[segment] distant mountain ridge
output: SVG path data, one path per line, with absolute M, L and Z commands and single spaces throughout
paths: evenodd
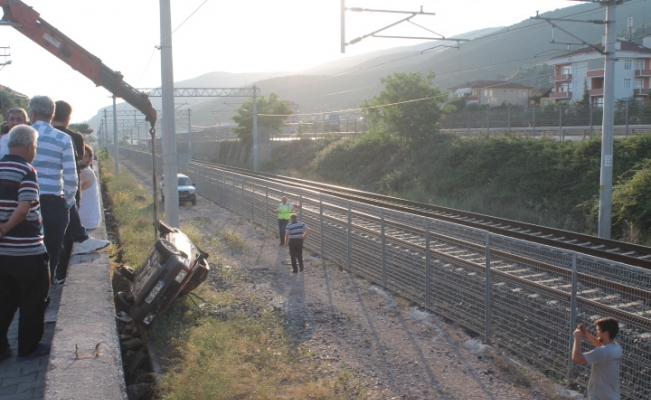
M 431 42 L 392 48 L 330 62 L 292 74 L 284 72 L 270 72 L 247 74 L 237 74 L 222 72 L 213 72 L 191 79 L 175 83 L 177 87 L 240 87 L 255 82 L 265 96 L 273 92 L 278 94 L 283 100 L 293 101 L 299 105 L 298 113 L 316 113 L 354 108 L 382 90 L 381 78 L 396 72 L 408 72 L 417 71 L 425 74 L 433 71 L 436 75 L 435 83 L 444 90 L 467 81 L 483 79 L 504 79 L 512 77 L 519 83 L 534 86 L 548 81 L 547 77 L 518 73 L 524 69 L 545 64 L 546 60 L 565 51 L 565 46 L 551 45 L 551 26 L 544 21 L 528 19 L 507 27 L 481 29 L 457 36 L 461 38 L 473 38 L 470 42 L 461 44 L 460 49 L 441 47 L 424 53 L 426 49 L 441 45 L 453 45 L 453 42 Z M 193 112 L 192 125 L 214 125 L 216 121 L 227 122 L 240 101 L 236 99 L 209 99 L 192 105 Z M 540 14 L 547 18 L 605 19 L 605 9 L 594 4 L 581 4 Z M 618 6 L 616 30 L 620 31 L 625 28 L 629 16 L 635 16 L 638 25 L 645 23 L 647 18 L 645 2 L 628 2 Z M 568 23 L 558 23 L 590 43 L 599 43 L 604 32 L 604 25 Z M 573 42 L 577 41 L 557 31 L 556 41 Z M 544 67 L 535 70 L 547 71 Z

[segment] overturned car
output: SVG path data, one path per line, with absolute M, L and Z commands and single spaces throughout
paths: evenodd
M 120 311 L 128 312 L 135 322 L 148 326 L 159 315 L 176 299 L 188 294 L 207 279 L 210 270 L 207 260 L 209 255 L 195 246 L 189 238 L 180 230 L 159 222 L 160 237 L 156 242 L 140 269 L 136 271 L 127 267 L 122 267 L 118 272 L 133 282 L 130 292 L 120 292 L 115 295 L 116 308 Z

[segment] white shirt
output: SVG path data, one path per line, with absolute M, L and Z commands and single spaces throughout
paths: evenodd
M 612 341 L 609 345 L 597 347 L 593 350 L 584 354 L 587 361 L 592 367 L 592 369 L 588 385 L 588 395 L 590 400 L 620 400 L 620 367 L 623 354 L 620 344 Z
M 89 168 L 85 168 L 80 171 L 82 185 L 86 182 L 92 181 L 92 185 L 87 189 L 82 191 L 80 204 L 78 212 L 83 227 L 89 230 L 99 227 L 101 223 L 101 208 L 99 187 L 94 172 Z
M 9 134 L 7 133 L 0 137 L 0 159 L 9 153 L 8 144 Z

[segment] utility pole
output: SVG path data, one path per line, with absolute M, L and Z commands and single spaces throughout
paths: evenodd
M 114 95 L 112 96 L 113 102 L 113 114 L 114 148 L 114 173 L 116 178 L 119 172 L 119 146 L 118 135 L 117 124 L 116 101 L 116 96 Z
M 257 89 L 256 85 L 253 85 L 253 141 L 254 163 L 254 170 L 256 173 L 259 169 L 258 141 L 257 107 Z
M 605 62 L 604 75 L 604 100 L 602 128 L 602 138 L 600 184 L 599 216 L 598 227 L 598 237 L 609 239 L 611 235 L 612 203 L 613 148 L 614 110 L 614 90 L 616 39 L 615 25 L 616 21 L 616 6 L 619 1 L 609 1 L 606 5 L 606 18 Z
M 341 28 L 340 26 L 341 32 L 340 37 L 341 43 L 341 54 L 345 53 L 346 42 L 345 39 L 345 13 L 346 9 L 345 4 L 345 0 L 341 0 Z
M 165 202 L 164 207 L 166 224 L 176 228 L 180 227 L 179 214 L 179 206 L 177 172 L 178 174 L 175 128 L 174 89 L 171 17 L 170 0 L 160 0 L 160 31 L 161 39 L 160 48 L 161 52 L 162 106 L 162 142 Z
M 191 110 L 189 107 L 187 111 L 188 121 L 188 145 L 189 161 L 192 162 L 192 140 L 191 133 L 192 135 L 191 122 Z
M 602 132 L 602 140 L 600 174 L 598 237 L 609 239 L 611 235 L 612 213 L 612 189 L 613 159 L 614 99 L 614 86 L 616 51 L 616 6 L 630 0 L 577 0 L 580 1 L 594 3 L 606 8 L 606 21 L 592 20 L 581 20 L 562 18 L 549 19 L 538 16 L 531 18 L 544 20 L 551 25 L 554 29 L 558 29 L 581 43 L 564 43 L 552 41 L 552 43 L 571 45 L 582 44 L 592 48 L 605 56 L 604 81 Z M 606 37 L 603 49 L 588 43 L 552 22 L 553 21 L 560 21 L 597 24 L 604 24 Z

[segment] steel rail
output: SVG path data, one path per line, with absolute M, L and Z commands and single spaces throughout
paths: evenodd
M 264 173 L 255 173 L 249 170 L 200 161 L 192 161 L 194 163 L 241 174 L 253 177 L 266 177 L 270 180 L 287 184 L 291 183 L 299 187 L 394 210 L 406 212 L 434 219 L 441 220 L 488 231 L 493 233 L 586 254 L 644 268 L 651 269 L 651 248 L 626 242 L 605 239 L 594 236 L 531 224 L 443 207 L 401 199 L 393 197 L 339 186 L 303 180 L 295 178 Z
M 491 251 L 493 255 L 510 261 L 525 265 L 542 269 L 570 279 L 572 274 L 571 270 L 566 269 L 536 260 L 530 259 L 510 253 L 493 249 Z M 592 276 L 582 273 L 577 273 L 577 276 L 582 280 L 596 284 L 600 286 L 613 289 L 631 294 L 646 300 L 651 300 L 651 292 L 643 289 L 631 287 L 602 278 Z M 480 245 L 460 239 L 437 233 L 431 232 L 429 237 L 451 244 L 482 253 L 486 250 L 486 246 Z M 425 237 L 425 230 L 387 219 L 385 219 L 385 224 L 399 229 L 403 231 L 409 231 L 420 237 Z M 410 247 L 419 251 L 425 252 L 425 246 L 420 245 L 411 241 L 387 235 L 387 238 L 406 247 Z M 379 223 L 381 220 L 379 217 L 362 212 L 350 210 L 352 215 Z M 375 235 L 379 235 L 378 231 L 358 224 L 351 224 L 352 229 Z M 348 222 L 334 216 L 324 213 L 324 218 L 335 222 L 344 227 Z M 334 204 L 324 202 L 323 205 L 328 207 L 329 210 L 341 210 L 342 214 L 349 211 L 343 207 L 338 206 Z M 305 197 L 302 199 L 306 202 L 317 204 L 317 201 Z M 442 253 L 431 250 L 432 254 L 436 254 L 442 257 Z M 484 268 L 482 265 L 477 268 Z

